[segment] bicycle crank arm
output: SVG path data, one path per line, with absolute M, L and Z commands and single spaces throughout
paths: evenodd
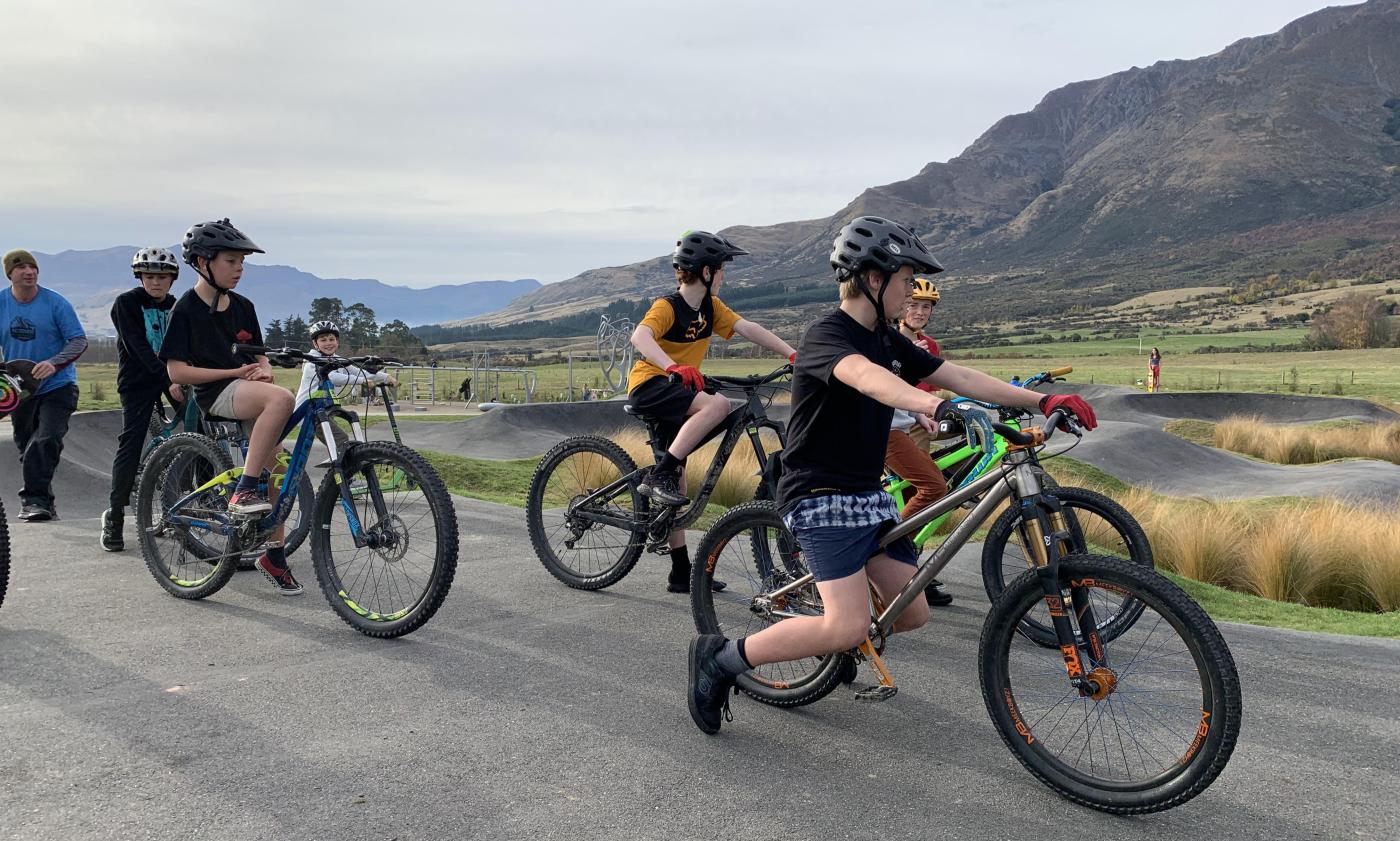
M 897 692 L 897 688 L 890 673 L 870 638 L 866 638 L 857 649 L 861 654 L 874 668 L 878 680 L 878 684 L 862 687 L 853 693 L 856 700 L 866 702 L 882 702 L 893 698 Z

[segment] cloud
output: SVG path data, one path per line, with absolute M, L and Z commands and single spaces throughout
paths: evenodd
M 176 239 L 195 220 L 229 214 L 281 261 L 327 276 L 373 276 L 412 284 L 533 275 L 547 281 L 659 254 L 679 229 L 769 223 L 828 215 L 865 187 L 911 176 L 927 162 L 954 156 L 1001 116 L 1028 109 L 1054 86 L 1164 59 L 1212 53 L 1240 37 L 1272 31 L 1314 5 L 1287 0 L 1257 0 L 1225 5 L 1194 0 L 1155 10 L 1102 2 L 802 2 L 667 4 L 616 1 L 498 4 L 422 1 L 386 9 L 383 3 L 249 0 L 240 3 L 6 0 L 0 12 L 8 48 L 0 53 L 0 172 L 6 173 L 0 227 L 12 239 L 46 251 Z

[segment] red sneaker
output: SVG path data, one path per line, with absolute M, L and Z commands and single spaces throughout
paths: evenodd
M 281 594 L 287 596 L 299 595 L 303 593 L 303 587 L 297 582 L 288 565 L 277 565 L 265 551 L 254 564 L 258 570 L 276 586 Z

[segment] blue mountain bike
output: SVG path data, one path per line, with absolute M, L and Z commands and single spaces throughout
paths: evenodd
M 353 365 L 375 372 L 389 362 L 377 357 L 311 356 L 300 351 L 239 344 L 234 352 L 262 355 L 280 367 L 295 368 L 307 362 L 314 364 L 323 395 L 310 397 L 290 418 L 282 436 L 297 432 L 291 455 L 281 456 L 286 474 L 273 474 L 271 491 L 278 492 L 273 510 L 259 517 L 240 517 L 227 512 L 227 501 L 242 471 L 216 443 L 204 434 L 178 433 L 157 447 L 144 470 L 138 496 L 137 523 L 145 562 L 158 583 L 176 598 L 201 599 L 218 592 L 233 576 L 240 557 L 261 547 L 294 510 L 317 429 L 321 429 L 333 457 L 312 505 L 311 556 L 320 588 L 335 612 L 352 627 L 372 637 L 397 637 L 411 632 L 426 623 L 444 602 L 454 577 L 458 555 L 458 529 L 454 506 L 441 478 L 421 455 L 397 442 L 366 440 L 357 414 L 334 404 L 330 372 Z M 349 422 L 354 439 L 340 452 L 330 431 L 336 418 Z M 222 542 L 222 551 L 210 557 L 205 550 Z

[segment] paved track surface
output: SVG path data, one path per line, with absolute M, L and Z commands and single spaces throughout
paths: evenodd
M 969 548 L 944 575 L 958 600 L 925 630 L 892 644 L 890 662 L 902 691 L 883 706 L 858 705 L 844 690 L 803 711 L 779 711 L 736 698 L 735 719 L 719 737 L 704 737 L 690 723 L 683 700 L 685 644 L 693 633 L 687 600 L 664 592 L 665 562 L 649 555 L 625 581 L 602 593 L 578 593 L 556 583 L 534 560 L 518 509 L 458 499 L 463 559 L 452 594 L 434 621 L 406 640 L 371 641 L 339 622 L 314 587 L 305 550 L 292 560 L 309 590 L 302 598 L 281 598 L 257 575 L 243 572 L 221 593 L 202 604 L 173 600 L 152 581 L 135 550 L 111 556 L 95 546 L 117 421 L 111 412 L 76 415 L 56 485 L 64 520 L 40 525 L 15 521 L 13 445 L 0 440 L 0 490 L 10 511 L 14 558 L 9 591 L 0 610 L 0 839 L 645 838 L 1058 838 L 1079 837 L 1300 839 L 1395 838 L 1400 817 L 1400 723 L 1392 712 L 1400 675 L 1400 644 L 1227 625 L 1247 700 L 1242 741 L 1223 777 L 1201 798 L 1165 814 L 1128 820 L 1070 806 L 1032 779 L 1003 747 L 986 717 L 975 677 L 976 643 L 986 606 Z M 459 424 L 413 424 L 409 441 L 442 450 L 477 423 L 473 447 L 494 441 L 502 458 L 524 428 L 539 442 L 627 421 L 615 404 L 597 404 L 530 427 L 516 408 Z M 1124 423 L 1150 428 L 1150 412 L 1102 393 L 1095 400 Z M 1174 411 L 1219 412 L 1221 407 L 1177 407 Z
M 986 605 L 968 553 L 944 574 L 958 601 L 923 631 L 892 643 L 889 660 L 901 693 L 885 705 L 858 705 L 844 690 L 802 711 L 780 711 L 735 698 L 735 720 L 717 737 L 704 736 L 691 725 L 683 702 L 685 644 L 693 633 L 687 600 L 664 592 L 664 561 L 650 557 L 614 588 L 597 594 L 568 590 L 544 572 L 527 546 L 519 510 L 459 499 L 463 559 L 451 597 L 429 626 L 398 641 L 369 640 L 340 623 L 314 588 L 304 551 L 292 560 L 310 587 L 302 598 L 281 598 L 255 573 L 240 573 L 223 592 L 203 603 L 180 602 L 158 589 L 134 552 L 112 555 L 96 550 L 97 520 L 73 516 L 49 525 L 12 522 L 15 566 L 0 622 L 0 839 L 398 839 L 959 838 L 1327 839 L 1393 838 L 1400 823 L 1400 726 L 1392 712 L 1400 673 L 1400 644 L 1231 626 L 1224 629 L 1240 666 L 1246 701 L 1242 740 L 1226 773 L 1203 796 L 1171 812 L 1128 820 L 1071 806 L 1032 779 L 1004 748 L 988 721 L 975 678 L 975 647 Z

